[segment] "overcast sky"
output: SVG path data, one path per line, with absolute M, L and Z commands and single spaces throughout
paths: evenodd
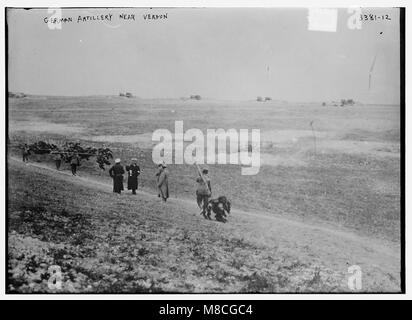
M 344 98 L 353 98 L 364 102 L 387 103 L 399 103 L 400 70 L 398 9 L 363 9 L 364 13 L 388 14 L 392 21 L 377 21 L 363 22 L 361 30 L 352 30 L 347 27 L 349 15 L 346 9 L 339 9 L 337 32 L 308 31 L 308 9 L 129 9 L 123 10 L 105 9 L 63 10 L 63 17 L 72 17 L 73 23 L 62 24 L 62 30 L 50 30 L 43 19 L 52 15 L 45 9 L 30 10 L 14 9 L 8 12 L 9 70 L 9 90 L 34 94 L 73 95 L 116 94 L 123 91 L 129 91 L 143 98 L 175 98 L 195 94 L 214 99 L 254 99 L 258 96 L 270 96 L 274 99 L 294 101 L 320 101 Z M 113 14 L 112 21 L 104 23 L 100 21 L 77 23 L 78 16 L 105 14 Z M 143 20 L 145 13 L 158 14 L 167 13 L 168 18 L 163 20 Z M 120 21 L 117 16 L 121 12 L 135 14 L 136 21 Z M 375 56 L 376 60 L 369 90 L 369 72 Z

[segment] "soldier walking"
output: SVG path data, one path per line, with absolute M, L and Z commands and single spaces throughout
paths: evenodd
M 157 174 L 156 173 L 157 179 L 157 185 L 159 193 L 159 197 L 161 197 L 164 202 L 166 202 L 169 196 L 168 179 L 168 173 L 167 166 L 164 162 L 163 164 L 159 165 L 159 170 Z
M 159 178 L 160 175 L 162 171 L 162 164 L 158 164 L 158 168 L 155 175 L 156 175 L 156 185 L 158 186 Z M 157 186 L 158 192 L 158 197 L 161 197 L 161 193 L 159 187 L 158 188 Z
M 77 167 L 80 166 L 80 158 L 77 152 L 75 153 L 74 153 L 72 157 L 70 162 L 72 175 L 75 176 L 77 175 Z
M 204 167 L 201 173 L 199 169 L 199 177 L 195 180 L 198 184 L 196 192 L 197 201 L 198 207 L 202 210 L 201 213 L 206 219 L 206 212 L 208 203 L 211 196 L 211 184 L 210 179 L 208 175 L 208 169 Z
M 57 153 L 54 153 L 53 159 L 54 159 L 56 167 L 56 170 L 59 170 L 62 162 L 62 156 L 61 154 L 56 152 Z
M 132 164 L 128 166 L 126 166 L 126 170 L 128 173 L 128 190 L 132 190 L 132 194 L 136 195 L 136 191 L 138 188 L 138 177 L 140 174 L 140 168 L 137 164 L 137 160 L 136 158 L 132 158 L 131 160 Z
M 109 173 L 113 180 L 113 192 L 116 193 L 120 194 L 122 193 L 120 192 L 124 190 L 123 183 L 123 175 L 125 172 L 120 159 L 116 159 L 114 165 L 110 168 Z
M 23 162 L 28 162 L 28 157 L 30 153 L 30 150 L 27 144 L 25 143 L 23 147 L 22 154 Z

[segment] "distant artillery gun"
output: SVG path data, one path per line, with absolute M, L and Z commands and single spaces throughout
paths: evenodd
M 78 143 L 69 142 L 64 145 L 61 151 L 63 156 L 64 161 L 68 163 L 70 162 L 74 154 L 77 153 L 81 160 L 88 160 L 92 157 L 96 157 L 96 161 L 101 169 L 105 171 L 105 165 L 109 165 L 112 163 L 108 160 L 113 159 L 113 155 L 112 151 L 108 148 L 83 147 Z
M 29 154 L 33 154 L 31 153 L 38 154 L 48 154 L 52 152 L 53 151 L 58 150 L 58 146 L 54 144 L 45 142 L 44 141 L 41 141 L 28 145 L 27 146 Z M 25 144 L 21 144 L 19 145 L 20 149 L 24 149 L 25 148 Z
M 272 99 L 271 97 L 267 97 L 263 98 L 260 96 L 258 96 L 256 100 L 256 101 L 261 102 L 267 102 L 272 100 Z
M 355 105 L 355 101 L 352 99 L 341 99 L 339 102 L 334 100 L 330 103 L 328 104 L 325 102 L 322 103 L 322 106 L 330 105 L 331 106 L 338 107 L 351 106 Z
M 119 95 L 121 97 L 132 98 L 134 97 L 132 93 L 128 92 L 124 93 L 120 92 Z
M 345 106 L 347 105 L 351 106 L 355 104 L 354 100 L 352 99 L 341 99 L 341 106 Z
M 199 95 L 190 95 L 190 99 L 195 100 L 201 100 L 201 96 Z
M 81 160 L 90 160 L 91 157 L 96 157 L 96 161 L 99 166 L 102 170 L 105 170 L 105 165 L 110 165 L 110 159 L 113 159 L 113 153 L 109 148 L 105 148 L 83 147 L 77 142 L 69 142 L 60 147 L 54 144 L 41 141 L 39 141 L 32 144 L 27 145 L 30 154 L 37 154 L 41 155 L 48 154 L 57 155 L 55 154 L 60 154 L 63 161 L 67 163 L 70 163 L 74 155 L 77 154 Z M 23 143 L 18 146 L 22 149 L 25 147 Z
M 22 98 L 26 97 L 26 94 L 19 92 L 18 93 L 8 92 L 8 97 L 11 98 Z

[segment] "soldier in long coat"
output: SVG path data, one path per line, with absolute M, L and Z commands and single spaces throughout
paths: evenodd
M 158 168 L 156 172 L 156 186 L 157 186 L 159 181 L 159 177 L 163 169 L 162 164 L 158 164 Z M 161 197 L 161 193 L 159 187 L 157 187 L 158 191 L 158 197 Z
M 128 166 L 126 166 L 126 170 L 128 173 L 128 190 L 132 190 L 132 194 L 136 194 L 136 190 L 138 189 L 138 177 L 140 174 L 140 168 L 137 164 L 137 160 L 136 158 L 132 158 L 132 164 Z
M 199 207 L 202 210 L 201 213 L 206 219 L 206 211 L 209 200 L 211 196 L 211 184 L 210 179 L 208 175 L 208 169 L 204 168 L 201 173 L 199 171 L 199 177 L 195 180 L 198 184 L 197 190 L 196 191 L 197 203 Z
M 61 166 L 62 160 L 62 155 L 59 153 L 55 152 L 54 154 L 53 152 L 53 158 L 55 162 L 56 168 L 56 170 L 59 170 Z
M 27 144 L 24 144 L 22 151 L 22 154 L 23 162 L 28 162 L 28 157 L 30 154 L 30 150 Z
M 72 174 L 74 176 L 78 175 L 77 174 L 77 167 L 80 166 L 80 158 L 77 152 L 75 152 L 72 156 L 70 162 Z
M 167 165 L 165 164 L 163 164 L 160 171 L 158 172 L 157 177 L 157 186 L 159 191 L 159 195 L 162 199 L 165 203 L 166 202 L 169 196 L 168 179 L 168 174 Z
M 123 182 L 123 175 L 125 172 L 123 167 L 120 162 L 121 162 L 120 158 L 115 160 L 115 165 L 114 165 L 110 168 L 109 173 L 113 180 L 113 192 L 120 194 L 123 189 L 124 191 Z

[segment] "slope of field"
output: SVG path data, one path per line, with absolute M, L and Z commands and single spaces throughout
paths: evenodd
M 261 129 L 261 145 L 262 167 L 256 176 L 241 176 L 239 165 L 209 165 L 214 196 L 225 195 L 238 207 L 253 210 L 262 210 L 306 222 L 328 222 L 337 227 L 350 228 L 358 233 L 399 243 L 400 239 L 400 149 L 399 106 L 372 106 L 324 107 L 320 105 L 272 102 L 268 103 L 221 101 L 140 100 L 117 97 L 29 97 L 22 99 L 9 99 L 9 137 L 12 144 L 42 140 L 54 142 L 79 141 L 85 144 L 110 147 L 116 156 L 127 162 L 131 157 L 137 157 L 141 168 L 140 185 L 146 189 L 155 190 L 154 176 L 156 167 L 152 159 L 152 134 L 155 129 L 164 128 L 174 132 L 174 120 L 184 121 L 184 129 L 197 128 L 204 131 L 209 128 Z M 192 199 L 195 187 L 196 170 L 192 165 L 173 165 L 169 166 L 170 176 L 170 187 L 172 195 Z M 107 180 L 107 172 L 102 172 L 94 162 L 84 162 L 79 173 L 95 179 Z M 51 156 L 31 156 L 32 160 L 53 165 Z M 11 148 L 11 153 L 18 156 L 20 151 L 16 148 Z M 314 144 L 313 133 L 316 139 L 316 151 Z
M 396 292 L 400 290 L 399 267 L 399 248 L 388 243 L 368 238 L 362 238 L 352 233 L 297 222 L 259 212 L 247 212 L 234 208 L 228 224 L 205 220 L 199 216 L 194 202 L 173 198 L 165 204 L 152 194 L 140 191 L 136 197 L 129 194 L 116 195 L 112 193 L 110 184 L 84 177 L 74 177 L 38 164 L 26 165 L 14 159 L 9 159 L 8 167 L 9 171 L 9 292 L 55 292 L 48 288 L 48 268 L 52 265 L 61 266 L 63 285 L 59 292 L 289 292 L 348 292 L 348 266 L 356 264 L 362 268 L 362 291 Z
M 147 100 L 116 97 L 50 97 L 33 96 L 19 99 L 9 99 L 9 214 L 10 292 L 47 291 L 47 268 L 53 263 L 61 266 L 65 277 L 64 291 L 99 292 L 254 292 L 284 292 L 347 291 L 348 266 L 358 265 L 363 269 L 363 291 L 399 292 L 400 282 L 400 121 L 399 106 L 381 105 L 357 105 L 340 108 L 311 103 L 213 101 Z M 196 169 L 189 165 L 169 165 L 171 201 L 163 205 L 156 196 L 155 172 L 156 166 L 152 159 L 152 132 L 161 128 L 174 132 L 175 120 L 184 121 L 184 129 L 260 129 L 262 166 L 256 176 L 241 176 L 240 165 L 209 165 L 214 197 L 225 195 L 231 200 L 234 211 L 229 223 L 224 224 L 202 220 L 194 201 Z M 19 143 L 31 143 L 40 140 L 61 144 L 70 141 L 79 141 L 82 145 L 107 146 L 126 163 L 136 156 L 143 173 L 139 177 L 140 194 L 136 197 L 129 195 L 116 196 L 112 194 L 108 173 L 99 169 L 95 161 L 82 161 L 77 178 L 70 177 L 68 164 L 63 164 L 60 172 L 55 171 L 51 155 L 31 155 L 29 166 L 21 165 Z

